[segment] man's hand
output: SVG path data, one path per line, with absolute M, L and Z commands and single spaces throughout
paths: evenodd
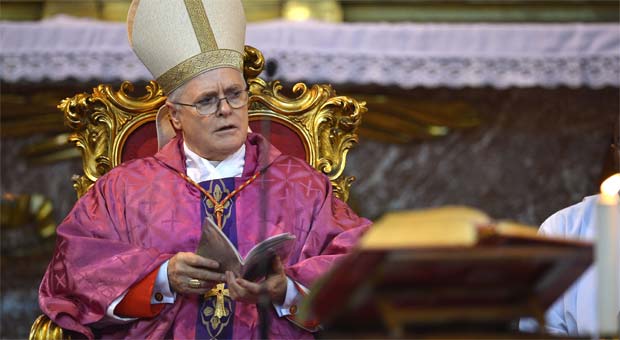
M 227 281 L 230 296 L 233 300 L 248 303 L 257 303 L 262 292 L 267 293 L 273 303 L 283 305 L 286 295 L 287 283 L 287 279 L 284 272 L 284 268 L 279 257 L 275 257 L 272 266 L 272 270 L 262 282 L 257 283 L 245 280 L 241 278 L 235 278 L 234 272 L 226 271 L 226 283 Z
M 218 283 L 226 281 L 226 275 L 213 271 L 219 268 L 219 263 L 214 260 L 202 257 L 193 253 L 187 252 L 180 252 L 173 256 L 169 261 L 167 272 L 170 286 L 175 292 L 183 294 L 203 294 L 207 292 Z M 197 287 L 189 286 L 192 279 L 199 280 L 201 286 Z

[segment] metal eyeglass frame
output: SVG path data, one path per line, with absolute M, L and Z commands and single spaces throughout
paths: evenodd
M 237 106 L 232 105 L 228 96 L 225 96 L 221 98 L 215 98 L 218 100 L 215 106 L 215 111 L 207 113 L 203 113 L 199 107 L 204 107 L 198 102 L 194 104 L 190 104 L 177 102 L 171 102 L 172 104 L 184 106 L 193 107 L 197 112 L 199 114 L 203 116 L 207 116 L 215 114 L 220 111 L 221 105 L 221 100 L 225 100 L 231 108 L 236 109 L 240 108 L 248 104 L 249 96 L 249 90 L 245 90 L 239 91 L 246 94 L 246 98 L 242 104 Z

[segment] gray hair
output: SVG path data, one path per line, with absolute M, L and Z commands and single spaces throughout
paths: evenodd
M 180 96 L 185 90 L 187 83 L 187 82 L 185 83 L 172 91 L 172 92 L 168 94 L 167 98 L 169 102 L 176 102 L 178 101 Z

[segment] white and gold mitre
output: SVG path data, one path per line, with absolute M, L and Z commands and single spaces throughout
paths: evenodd
M 243 71 L 243 56 L 245 37 L 245 14 L 240 0 L 133 0 L 127 17 L 129 41 L 134 51 L 167 94 L 196 76 L 208 70 L 223 67 L 232 67 Z

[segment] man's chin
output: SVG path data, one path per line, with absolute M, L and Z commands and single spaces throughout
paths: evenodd
M 225 158 L 233 154 L 238 151 L 240 147 L 244 144 L 245 140 L 245 138 L 241 139 L 242 138 L 236 139 L 235 140 L 228 143 L 224 140 L 220 141 L 223 143 L 218 143 L 219 154 L 224 155 L 225 155 L 224 159 Z

